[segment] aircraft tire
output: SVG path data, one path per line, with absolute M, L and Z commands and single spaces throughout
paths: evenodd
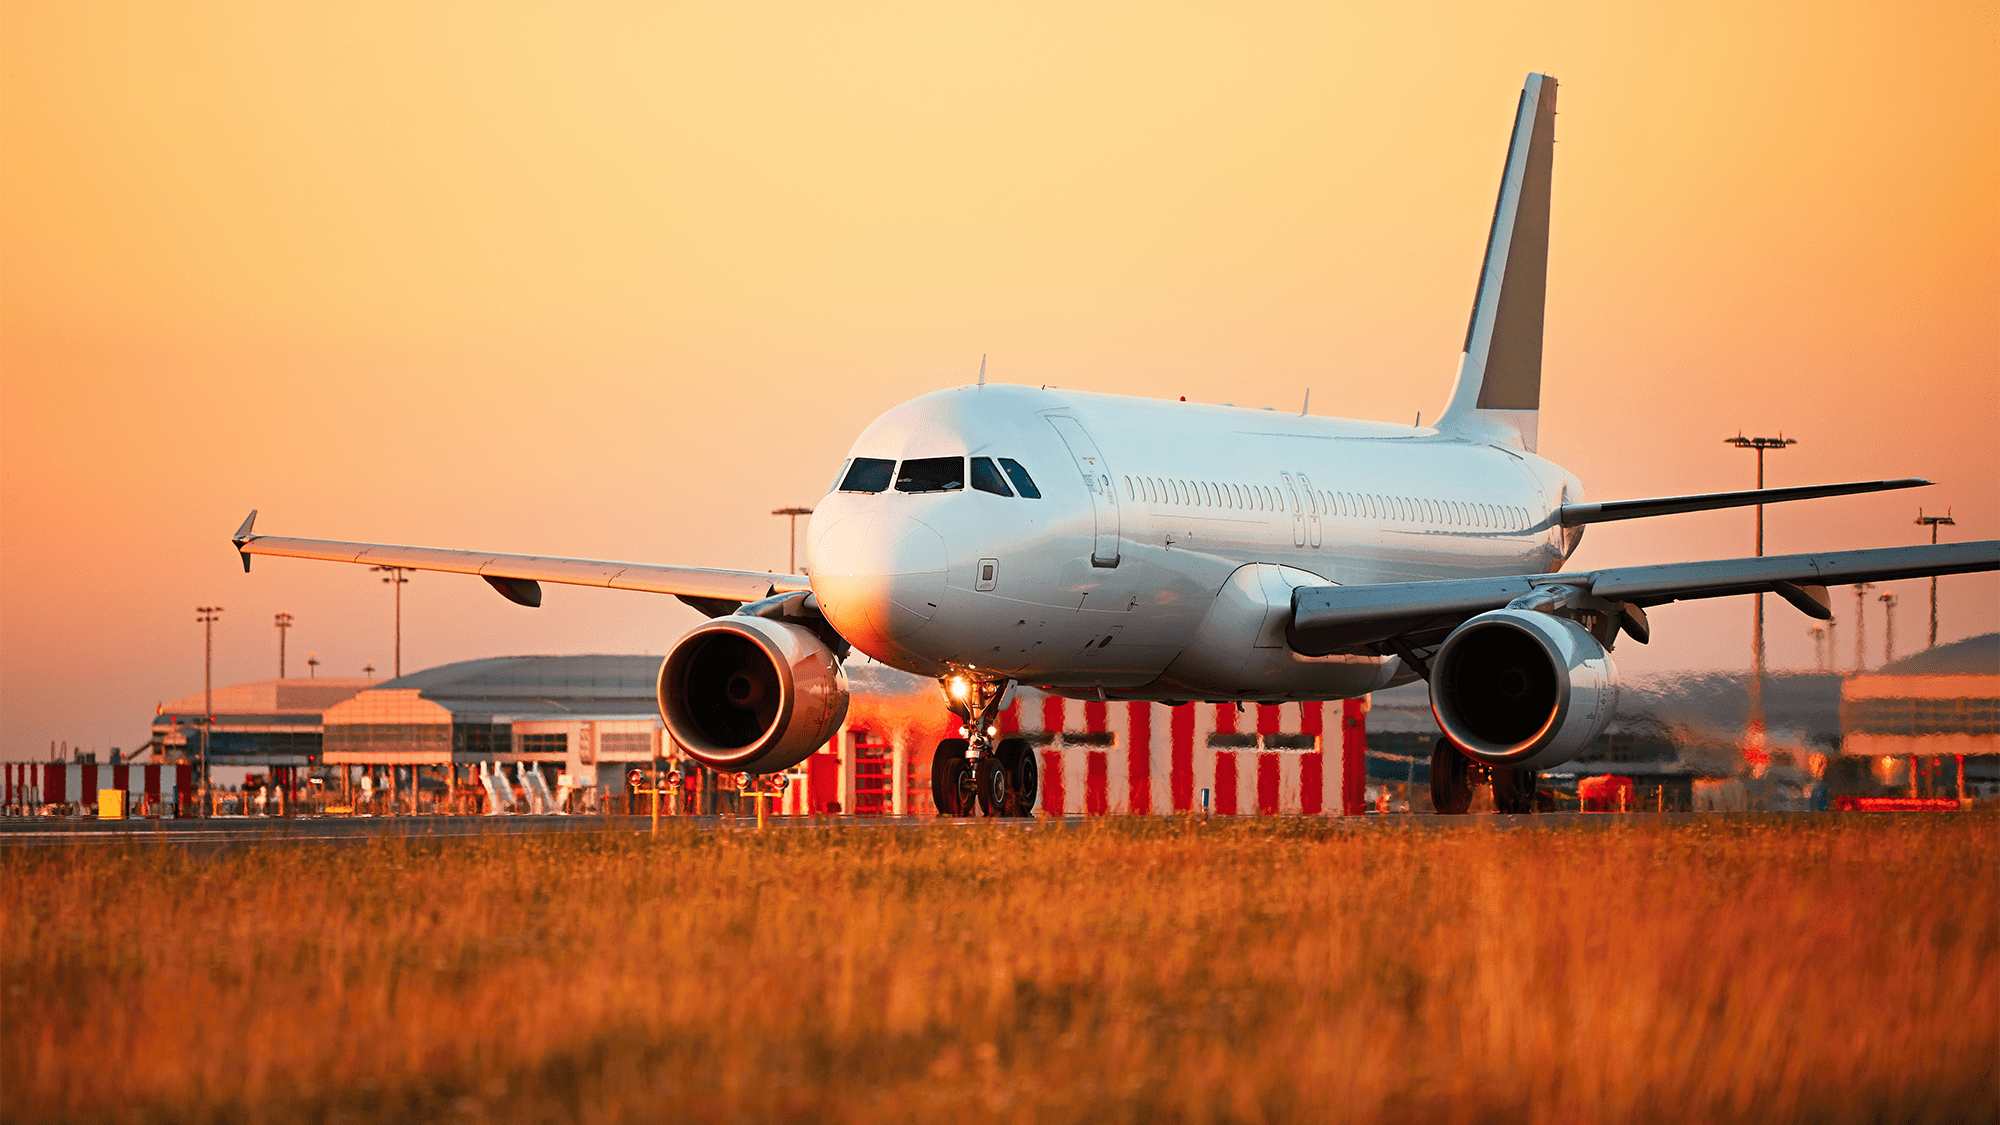
M 1006 796 L 1001 808 L 1001 815 L 1012 817 L 1031 817 L 1039 795 L 1039 759 L 1026 739 L 1001 740 L 995 754 L 1006 783 Z
M 1007 815 L 1005 809 L 1010 797 L 1007 788 L 1007 773 L 995 757 L 990 754 L 974 763 L 974 773 L 978 812 L 987 818 Z
M 1492 786 L 1496 811 L 1509 814 L 1524 814 L 1536 811 L 1540 776 L 1533 770 L 1495 766 L 1492 770 Z
M 1471 807 L 1472 789 L 1471 778 L 1473 763 L 1449 738 L 1441 735 L 1435 741 L 1432 755 L 1430 785 L 1434 809 L 1437 813 L 1449 815 L 1464 815 Z
M 940 817 L 966 817 L 974 814 L 972 796 L 965 782 L 970 766 L 965 756 L 968 745 L 966 739 L 946 739 L 939 743 L 934 756 L 932 772 L 932 787 L 935 806 Z

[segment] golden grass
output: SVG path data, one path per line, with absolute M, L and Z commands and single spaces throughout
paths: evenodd
M 1499 830 L 1478 822 L 1428 828 L 1281 821 L 1108 821 L 1071 829 L 806 830 L 489 838 L 470 842 L 260 847 L 205 861 L 165 850 L 85 849 L 5 854 L 0 949 L 5 961 L 0 1118 L 13 1120 L 604 1120 L 1395 1121 L 1991 1120 L 2000 1108 L 2000 865 L 1992 816 L 1715 820 Z

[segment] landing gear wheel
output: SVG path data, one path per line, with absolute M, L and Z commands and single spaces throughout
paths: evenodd
M 973 763 L 978 810 L 981 815 L 991 817 L 1006 815 L 1004 809 L 1008 800 L 1006 772 L 996 758 L 989 754 Z
M 1492 768 L 1492 788 L 1496 811 L 1509 814 L 1523 814 L 1537 811 L 1539 774 L 1531 769 L 1496 766 Z
M 1430 780 L 1432 803 L 1437 814 L 1462 815 L 1469 811 L 1472 798 L 1472 762 L 1448 737 L 1440 736 L 1435 741 L 1432 755 Z
M 932 785 L 934 801 L 939 815 L 945 817 L 963 817 L 973 815 L 975 802 L 973 769 L 966 757 L 968 742 L 964 739 L 946 739 L 939 743 L 934 756 L 932 771 Z
M 1025 739 L 1007 739 L 1000 743 L 992 760 L 994 766 L 983 774 L 980 795 L 990 814 L 1011 817 L 1031 817 L 1039 790 L 1039 760 Z

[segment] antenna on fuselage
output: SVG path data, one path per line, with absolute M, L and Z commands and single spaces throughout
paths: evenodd
M 1301 416 L 1305 416 L 1308 411 L 1310 402 L 1310 387 L 1305 390 L 1304 402 L 1302 403 Z
M 976 385 L 983 387 L 987 356 L 982 353 L 982 357 Z

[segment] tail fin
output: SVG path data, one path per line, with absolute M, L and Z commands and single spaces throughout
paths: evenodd
M 1533 452 L 1536 448 L 1541 374 L 1554 123 L 1557 83 L 1551 76 L 1530 74 L 1522 92 L 1457 378 L 1446 408 L 1435 428 L 1474 440 L 1496 442 Z

